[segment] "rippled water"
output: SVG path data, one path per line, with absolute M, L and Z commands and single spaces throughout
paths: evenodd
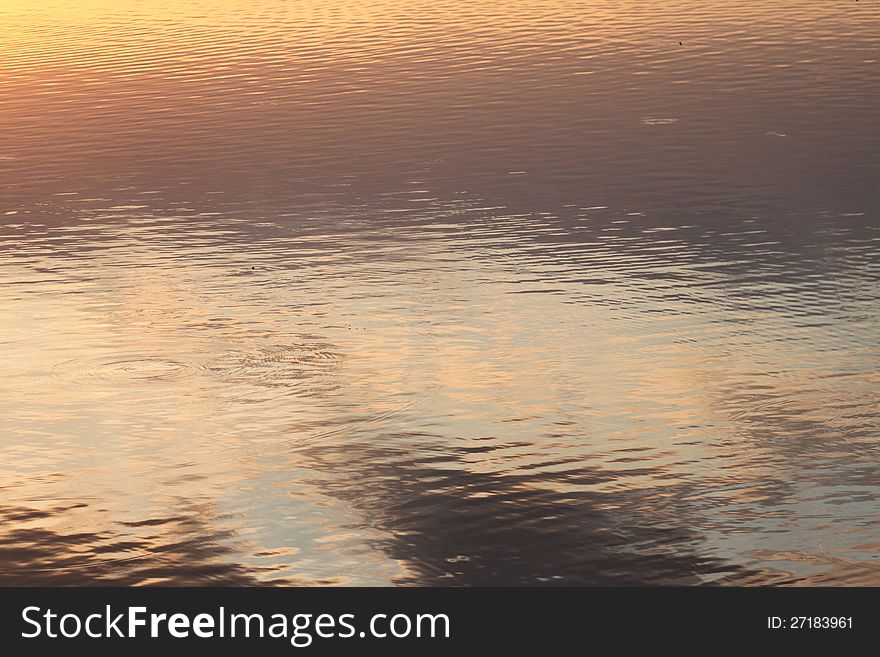
M 554 584 L 708 583 L 880 584 L 880 393 L 880 184 L 880 6 L 877 2 L 712 0 L 462 2 L 455 0 L 296 1 L 152 0 L 4 0 L 0 14 L 0 582 L 35 584 L 123 583 Z

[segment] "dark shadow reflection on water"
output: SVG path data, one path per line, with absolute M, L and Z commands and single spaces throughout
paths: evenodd
M 57 505 L 42 509 L 4 506 L 0 509 L 0 586 L 124 586 L 147 585 L 178 586 L 249 586 L 266 585 L 260 568 L 238 564 L 229 540 L 236 538 L 231 532 L 219 530 L 191 515 L 148 520 L 126 524 L 133 528 L 149 530 L 138 536 L 114 529 L 57 531 L 50 526 L 65 519 L 71 511 L 85 509 L 87 504 Z M 290 578 L 274 578 L 273 585 L 313 585 L 334 583 L 330 581 L 309 581 Z
M 468 472 L 465 464 L 449 454 L 416 456 L 413 452 L 360 444 L 345 451 L 345 461 L 351 460 L 351 467 L 342 466 L 339 452 L 332 448 L 312 447 L 304 451 L 317 471 L 332 472 L 336 483 L 323 483 L 330 493 L 361 510 L 373 526 L 393 537 L 379 545 L 391 558 L 402 562 L 407 573 L 398 579 L 399 584 L 438 586 L 588 585 L 692 585 L 714 582 L 747 582 L 759 573 L 706 555 L 700 533 L 691 527 L 685 490 L 674 485 L 645 490 L 589 491 L 588 487 L 613 484 L 613 475 L 582 467 L 560 472 L 558 476 Z M 407 439 L 430 440 L 430 436 L 411 436 Z

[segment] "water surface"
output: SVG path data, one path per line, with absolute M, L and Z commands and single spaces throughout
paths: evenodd
M 880 102 L 880 7 L 876 2 L 713 0 L 459 2 L 428 1 L 5 0 L 0 11 L 0 578 L 4 584 L 861 584 L 880 585 L 880 375 Z

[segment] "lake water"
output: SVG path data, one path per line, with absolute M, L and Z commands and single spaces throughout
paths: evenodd
M 536 0 L 500 3 L 427 0 L 227 0 L 4 0 L 0 10 L 0 578 L 3 584 L 347 584 L 351 585 L 714 584 L 880 584 L 880 4 L 854 1 Z

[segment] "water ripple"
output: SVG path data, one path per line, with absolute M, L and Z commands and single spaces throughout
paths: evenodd
M 6 0 L 0 8 L 3 90 L 0 100 L 0 350 L 0 582 L 15 584 L 722 584 L 877 585 L 878 398 L 880 257 L 878 5 L 814 0 L 779 3 L 672 0 L 656 3 L 514 1 L 506 4 L 431 2 L 146 0 L 123 6 L 103 0 Z

